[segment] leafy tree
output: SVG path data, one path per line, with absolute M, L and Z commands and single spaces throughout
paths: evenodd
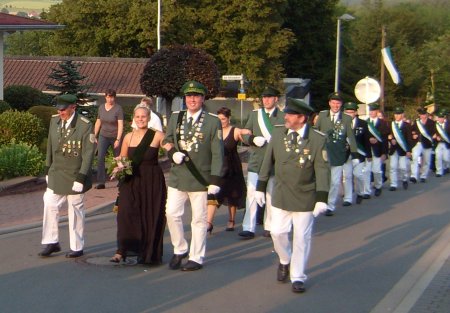
M 179 94 L 182 86 L 186 81 L 195 80 L 204 84 L 208 90 L 207 98 L 213 97 L 218 93 L 220 84 L 220 76 L 216 65 L 212 57 L 200 49 L 186 45 L 182 46 L 174 46 L 161 49 L 150 58 L 143 71 L 140 82 L 142 91 L 147 95 L 163 96 L 169 104 Z M 167 116 L 170 116 L 170 109 L 167 105 L 166 110 Z
M 78 70 L 80 65 L 75 63 L 71 60 L 67 60 L 58 64 L 58 68 L 52 68 L 52 71 L 49 75 L 49 77 L 56 81 L 56 84 L 46 84 L 47 88 L 51 90 L 57 91 L 61 94 L 69 93 L 77 96 L 80 104 L 94 100 L 88 96 L 86 92 L 93 84 L 87 84 L 83 85 L 82 81 L 86 79 L 87 77 L 80 74 Z
M 53 47 L 50 42 L 53 35 L 53 32 L 33 31 L 27 31 L 23 32 L 16 32 L 5 37 L 5 55 L 36 56 L 52 55 Z

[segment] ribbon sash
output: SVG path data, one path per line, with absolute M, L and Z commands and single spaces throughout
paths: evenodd
M 392 127 L 394 136 L 397 142 L 404 151 L 407 152 L 408 150 L 408 146 L 406 141 L 400 129 L 395 121 L 392 121 Z
M 417 125 L 420 132 L 422 136 L 423 136 L 431 142 L 433 142 L 432 138 L 431 137 L 428 133 L 426 129 L 422 123 L 418 118 L 417 121 Z
M 436 127 L 441 138 L 443 138 L 446 142 L 450 144 L 450 139 L 447 134 L 445 130 L 443 128 L 439 123 L 436 123 Z
M 381 134 L 379 132 L 376 128 L 374 124 L 369 120 L 368 123 L 368 128 L 370 132 L 379 142 L 383 142 L 382 137 L 381 139 Z
M 258 124 L 261 130 L 263 137 L 269 142 L 271 138 L 271 135 L 273 127 L 264 109 L 265 108 L 262 108 L 258 110 Z

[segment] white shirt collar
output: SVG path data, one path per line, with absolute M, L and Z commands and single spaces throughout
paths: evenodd
M 74 118 L 75 114 L 75 111 L 71 116 L 65 123 L 65 128 L 67 129 L 71 123 Z M 61 119 L 61 127 L 63 122 Z
M 191 114 L 188 110 L 187 112 L 187 116 L 186 116 L 188 120 L 191 116 L 193 119 L 193 124 L 196 120 L 197 122 L 197 120 L 200 115 L 202 111 L 202 109 L 201 109 L 196 112 L 197 113 Z

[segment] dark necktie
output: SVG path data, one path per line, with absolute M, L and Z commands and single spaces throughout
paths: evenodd
M 63 136 L 65 132 L 66 126 L 66 122 L 68 122 L 64 120 L 62 121 L 61 132 L 61 136 Z
M 292 144 L 297 144 L 298 140 L 297 142 L 298 138 L 298 133 L 294 131 L 294 132 L 291 133 L 292 138 L 291 141 Z
M 188 120 L 186 127 L 187 132 L 189 132 L 191 130 L 192 126 L 193 118 L 191 117 L 189 117 Z

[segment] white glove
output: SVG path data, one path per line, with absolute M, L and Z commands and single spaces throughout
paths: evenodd
M 259 206 L 263 206 L 265 203 L 265 193 L 260 191 L 256 191 L 255 194 L 255 200 Z
M 210 185 L 209 184 L 207 193 L 210 194 L 214 195 L 218 193 L 219 193 L 220 189 L 220 187 L 215 185 Z
M 184 153 L 180 152 L 175 152 L 173 155 L 173 161 L 177 164 L 181 164 L 183 162 L 186 155 Z
M 357 166 L 360 162 L 360 160 L 358 159 L 352 159 L 352 164 L 353 168 Z
M 80 183 L 75 181 L 73 185 L 72 190 L 75 192 L 82 192 L 83 190 L 83 184 Z
M 316 202 L 313 212 L 313 216 L 316 217 L 323 213 L 325 213 L 328 207 L 326 203 L 324 202 Z
M 48 186 L 48 175 L 47 176 L 46 174 L 45 179 Z
M 253 138 L 253 142 L 257 147 L 261 147 L 266 143 L 266 139 L 264 137 L 260 136 L 257 136 Z

